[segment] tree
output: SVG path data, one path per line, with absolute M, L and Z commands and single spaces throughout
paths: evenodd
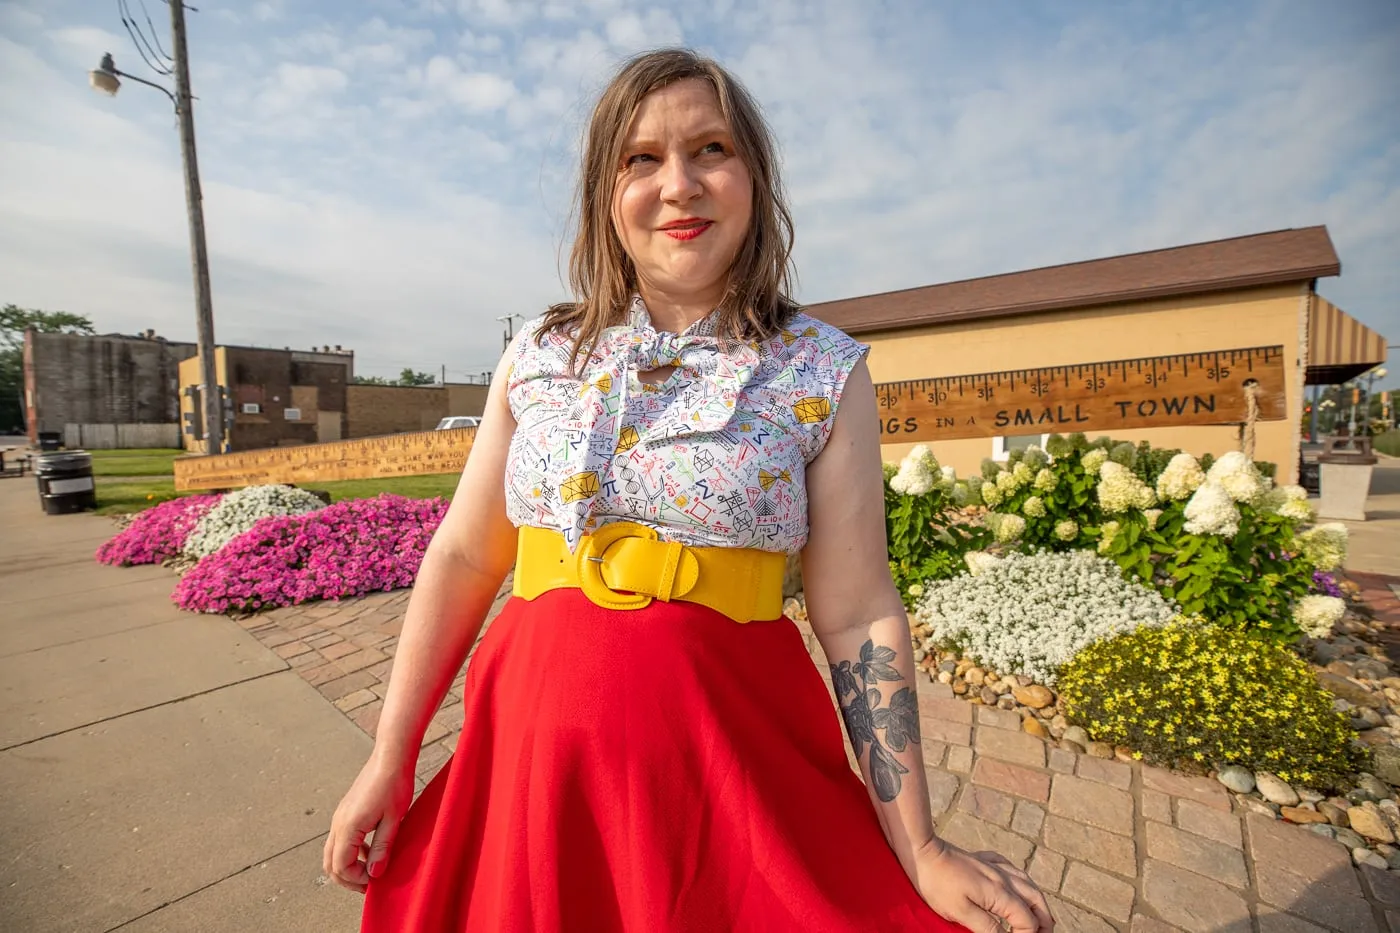
M 430 373 L 422 372 L 417 372 L 408 367 L 402 370 L 398 382 L 399 385 L 408 386 L 422 386 L 435 385 L 437 381 L 436 377 Z
M 363 385 L 378 385 L 382 386 L 391 384 L 386 378 L 379 376 L 369 376 L 355 375 L 352 380 L 352 384 Z
M 7 303 L 0 310 L 0 433 L 20 433 L 24 430 L 25 420 L 23 396 L 23 350 L 24 332 L 28 329 L 49 333 L 94 334 L 94 326 L 87 317 L 67 312 L 54 312 L 23 308 Z

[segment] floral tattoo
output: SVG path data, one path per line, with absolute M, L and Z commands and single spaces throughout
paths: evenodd
M 832 680 L 855 756 L 859 761 L 868 746 L 870 771 L 877 795 L 882 802 L 890 802 L 899 794 L 902 784 L 900 775 L 908 773 L 891 752 L 903 752 L 909 744 L 920 742 L 917 696 L 913 688 L 901 687 L 891 697 L 888 707 L 881 707 L 880 681 L 900 682 L 903 676 L 889 663 L 897 657 L 894 649 L 876 645 L 868 638 L 861 648 L 859 662 L 844 660 L 832 668 Z M 876 731 L 884 730 L 883 745 Z

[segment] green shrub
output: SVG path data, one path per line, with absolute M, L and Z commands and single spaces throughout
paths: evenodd
M 1290 652 L 1241 632 L 1183 620 L 1164 628 L 1143 628 L 1087 647 L 1062 669 L 1058 685 L 1069 719 L 1082 725 L 1095 739 L 1136 749 L 1153 762 L 1166 765 L 1220 766 L 1233 764 L 1277 774 L 1285 780 L 1319 788 L 1335 788 L 1351 773 L 1365 766 L 1364 755 L 1351 744 L 1355 735 L 1344 716 L 1333 709 L 1333 697 L 1322 688 L 1305 663 Z
M 980 526 L 961 524 L 957 521 L 957 485 L 950 479 L 944 478 L 940 466 L 927 447 L 919 445 L 897 467 L 885 466 L 885 516 L 891 574 L 900 593 L 911 608 L 925 582 L 954 576 L 965 571 L 964 554 L 984 548 L 990 540 L 990 531 Z M 969 495 L 968 487 L 964 484 L 960 494 Z

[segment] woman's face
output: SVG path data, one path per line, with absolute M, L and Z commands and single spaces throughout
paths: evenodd
M 642 100 L 623 148 L 619 176 L 612 209 L 614 227 L 626 253 L 634 263 L 642 291 L 665 294 L 672 299 L 718 303 L 725 289 L 729 270 L 748 233 L 752 217 L 752 180 L 748 169 L 736 153 L 732 138 L 711 84 L 701 79 L 686 79 L 652 93 Z

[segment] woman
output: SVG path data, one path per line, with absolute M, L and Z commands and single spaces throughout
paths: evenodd
M 968 855 L 934 836 L 918 739 L 918 710 L 907 618 L 887 570 L 876 404 L 861 344 L 800 312 L 785 294 L 792 234 L 770 135 L 748 93 L 719 66 L 686 50 L 639 55 L 620 70 L 595 107 L 583 150 L 579 231 L 570 263 L 577 300 L 524 327 L 500 366 L 458 493 L 424 560 L 406 617 L 373 754 L 336 812 L 325 850 L 326 871 L 342 885 L 367 893 L 363 930 L 815 931 L 896 930 L 1050 931 L 1047 904 L 1027 876 L 994 854 Z M 410 809 L 418 743 L 512 566 L 515 594 L 485 636 L 466 674 L 463 730 L 453 757 Z M 801 551 L 810 620 L 826 654 L 865 785 L 850 771 L 829 698 L 795 627 L 780 614 L 784 555 Z

